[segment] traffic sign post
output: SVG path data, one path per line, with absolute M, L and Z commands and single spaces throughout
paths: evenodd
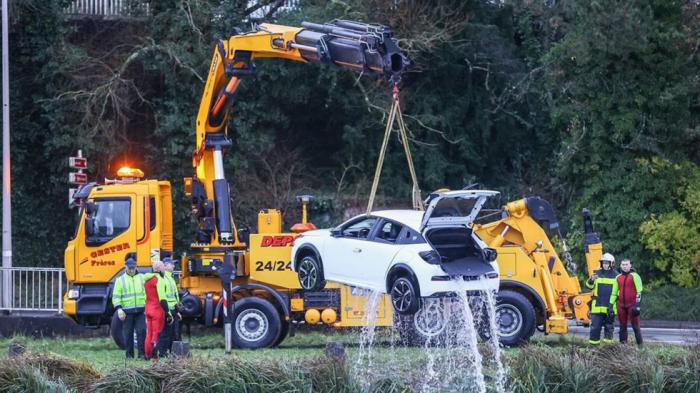
M 77 169 L 77 172 L 69 172 L 69 176 L 68 180 L 69 184 L 81 186 L 88 183 L 88 179 L 87 174 L 82 171 L 86 170 L 88 165 L 87 158 L 82 156 L 82 150 L 78 150 L 77 156 L 73 157 L 69 157 L 69 167 L 72 169 Z M 73 197 L 74 193 L 79 189 L 77 188 L 69 187 L 69 207 L 74 207 L 73 201 Z

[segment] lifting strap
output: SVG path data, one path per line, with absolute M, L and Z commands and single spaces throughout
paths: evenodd
M 367 208 L 367 214 L 371 213 L 373 206 L 387 149 L 390 135 L 395 121 L 398 122 L 400 141 L 403 146 L 413 184 L 412 189 L 412 200 L 413 208 L 417 210 L 423 210 L 423 205 L 421 201 L 421 195 L 409 145 L 404 120 L 401 112 L 398 86 L 394 84 L 391 107 L 387 121 L 383 140 L 379 155 Z

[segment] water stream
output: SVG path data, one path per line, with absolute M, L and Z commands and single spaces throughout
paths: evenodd
M 496 295 L 491 291 L 480 292 L 479 296 L 467 296 L 467 283 L 461 281 L 458 296 L 439 299 L 425 299 L 421 309 L 415 316 L 404 316 L 394 329 L 381 330 L 379 335 L 376 327 L 378 306 L 382 303 L 385 295 L 374 291 L 364 291 L 365 305 L 364 326 L 361 331 L 356 359 L 352 367 L 354 376 L 367 391 L 378 379 L 391 378 L 410 385 L 415 392 L 427 393 L 438 392 L 505 392 L 507 371 L 502 362 L 495 317 Z M 479 345 L 480 336 L 488 337 L 488 341 Z M 396 344 L 410 345 L 405 347 Z M 391 308 L 390 302 L 385 303 Z

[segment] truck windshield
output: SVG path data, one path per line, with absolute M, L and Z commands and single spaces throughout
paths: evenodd
M 130 224 L 130 199 L 97 199 L 93 202 L 97 205 L 97 210 L 93 217 L 93 235 L 88 235 L 86 239 L 86 244 L 91 245 L 100 245 L 112 239 L 127 230 Z

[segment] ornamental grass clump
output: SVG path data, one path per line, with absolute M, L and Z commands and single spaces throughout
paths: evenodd
M 98 372 L 87 364 L 59 356 L 51 355 L 28 354 L 4 360 L 0 367 L 0 392 L 69 392 L 82 391 L 100 376 Z

